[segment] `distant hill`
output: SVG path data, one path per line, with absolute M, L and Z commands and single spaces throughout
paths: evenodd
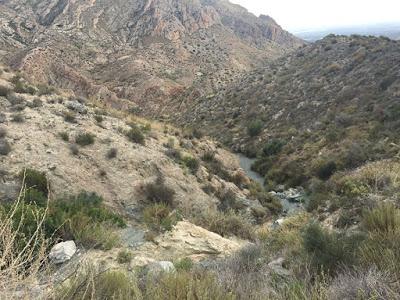
M 290 178 L 292 184 L 296 185 L 307 178 L 310 167 L 318 160 L 326 157 L 337 161 L 337 165 L 346 168 L 346 157 L 352 153 L 359 158 L 349 158 L 351 166 L 357 166 L 362 160 L 372 160 L 384 157 L 391 157 L 398 149 L 390 143 L 398 144 L 400 125 L 400 76 L 399 72 L 400 58 L 400 42 L 384 38 L 356 36 L 349 37 L 332 35 L 301 49 L 289 56 L 273 62 L 245 76 L 230 86 L 227 90 L 207 99 L 199 99 L 199 103 L 188 112 L 186 122 L 200 124 L 215 136 L 236 150 L 252 155 L 260 154 L 270 142 L 277 143 L 274 147 L 281 148 L 284 144 L 283 155 L 271 161 L 266 161 L 257 170 L 269 179 L 279 183 L 284 183 Z M 292 180 L 298 175 L 302 175 L 301 180 Z
M 347 35 L 357 34 L 360 35 L 385 36 L 396 40 L 400 39 L 400 22 L 398 23 L 383 24 L 359 26 L 347 27 L 336 27 L 318 30 L 311 30 L 303 31 L 295 33 L 295 35 L 307 41 L 312 42 L 316 41 L 330 34 Z
M 253 69 L 264 61 L 277 57 L 303 44 L 301 40 L 281 28 L 272 18 L 265 16 L 257 17 L 242 7 L 223 0 L 195 0 L 191 1 L 177 0 L 125 0 L 107 1 L 37 0 L 31 1 L 5 0 L 0 2 L 0 48 L 4 62 L 22 71 L 32 80 L 72 90 L 83 96 L 92 96 L 116 105 L 121 104 L 118 99 L 128 99 L 148 114 L 155 112 L 159 113 L 170 104 L 169 100 L 184 94 L 194 96 L 209 93 L 223 86 L 242 73 Z

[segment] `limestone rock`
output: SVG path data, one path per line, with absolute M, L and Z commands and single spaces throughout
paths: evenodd
M 50 252 L 49 257 L 52 262 L 56 264 L 61 264 L 66 262 L 70 260 L 76 252 L 77 250 L 76 245 L 74 241 L 65 241 L 67 242 L 62 242 L 57 244 L 52 248 Z
M 181 221 L 176 225 L 172 231 L 165 234 L 157 239 L 158 247 L 162 248 L 167 253 L 169 253 L 175 257 L 198 256 L 206 256 L 210 255 L 215 256 L 226 256 L 233 253 L 242 247 L 244 243 L 243 242 L 235 241 L 224 238 L 217 234 L 209 231 L 203 228 L 186 221 Z

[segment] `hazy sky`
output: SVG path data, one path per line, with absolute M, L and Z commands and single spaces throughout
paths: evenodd
M 305 29 L 330 27 L 335 26 L 360 25 L 400 21 L 400 0 L 302 0 L 230 0 L 230 1 L 241 5 L 257 15 L 262 14 L 266 14 L 272 17 L 283 27 L 293 32 Z

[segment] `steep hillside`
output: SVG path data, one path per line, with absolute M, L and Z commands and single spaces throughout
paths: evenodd
M 291 185 L 300 185 L 316 174 L 319 164 L 332 163 L 332 168 L 339 170 L 355 168 L 366 161 L 392 157 L 399 152 L 398 140 L 399 122 L 400 76 L 398 66 L 400 62 L 400 51 L 399 42 L 383 38 L 352 36 L 353 37 L 330 36 L 320 41 L 303 48 L 283 59 L 278 60 L 243 77 L 228 89 L 211 98 L 204 98 L 188 112 L 186 122 L 201 124 L 216 136 L 234 149 L 260 158 L 255 169 L 262 173 L 271 184 L 287 183 Z
M 182 101 L 209 94 L 225 85 L 243 72 L 248 71 L 268 59 L 276 57 L 299 46 L 302 42 L 284 30 L 269 17 L 264 16 L 257 18 L 241 7 L 224 0 L 198 0 L 188 1 L 176 0 L 82 1 L 58 0 L 22 1 L 7 0 L 0 3 L 0 39 L 3 61 L 24 72 L 31 80 L 73 90 L 80 95 L 96 97 L 110 105 L 118 105 L 127 109 L 135 109 L 135 104 L 139 104 L 139 110 L 146 114 L 161 115 L 175 111 Z M 117 101 L 119 98 L 128 99 L 133 103 L 129 106 Z

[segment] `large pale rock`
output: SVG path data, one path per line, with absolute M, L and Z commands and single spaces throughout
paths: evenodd
M 61 264 L 70 260 L 76 252 L 77 250 L 76 245 L 74 241 L 65 241 L 67 242 L 62 242 L 53 246 L 53 247 L 50 252 L 49 257 L 53 263 L 57 264 Z
M 156 276 L 160 274 L 161 273 L 172 273 L 176 271 L 176 270 L 172 262 L 168 261 L 157 261 L 159 262 L 155 262 L 148 265 L 146 269 L 147 269 L 147 274 L 151 275 L 152 276 Z
M 244 243 L 237 241 L 235 241 L 224 238 L 217 234 L 185 221 L 181 221 L 176 225 L 172 231 L 165 234 L 157 239 L 158 247 L 163 249 L 163 253 L 168 253 L 174 257 L 199 256 L 206 256 L 210 255 L 217 256 L 223 256 L 231 254 L 235 252 L 242 247 Z

